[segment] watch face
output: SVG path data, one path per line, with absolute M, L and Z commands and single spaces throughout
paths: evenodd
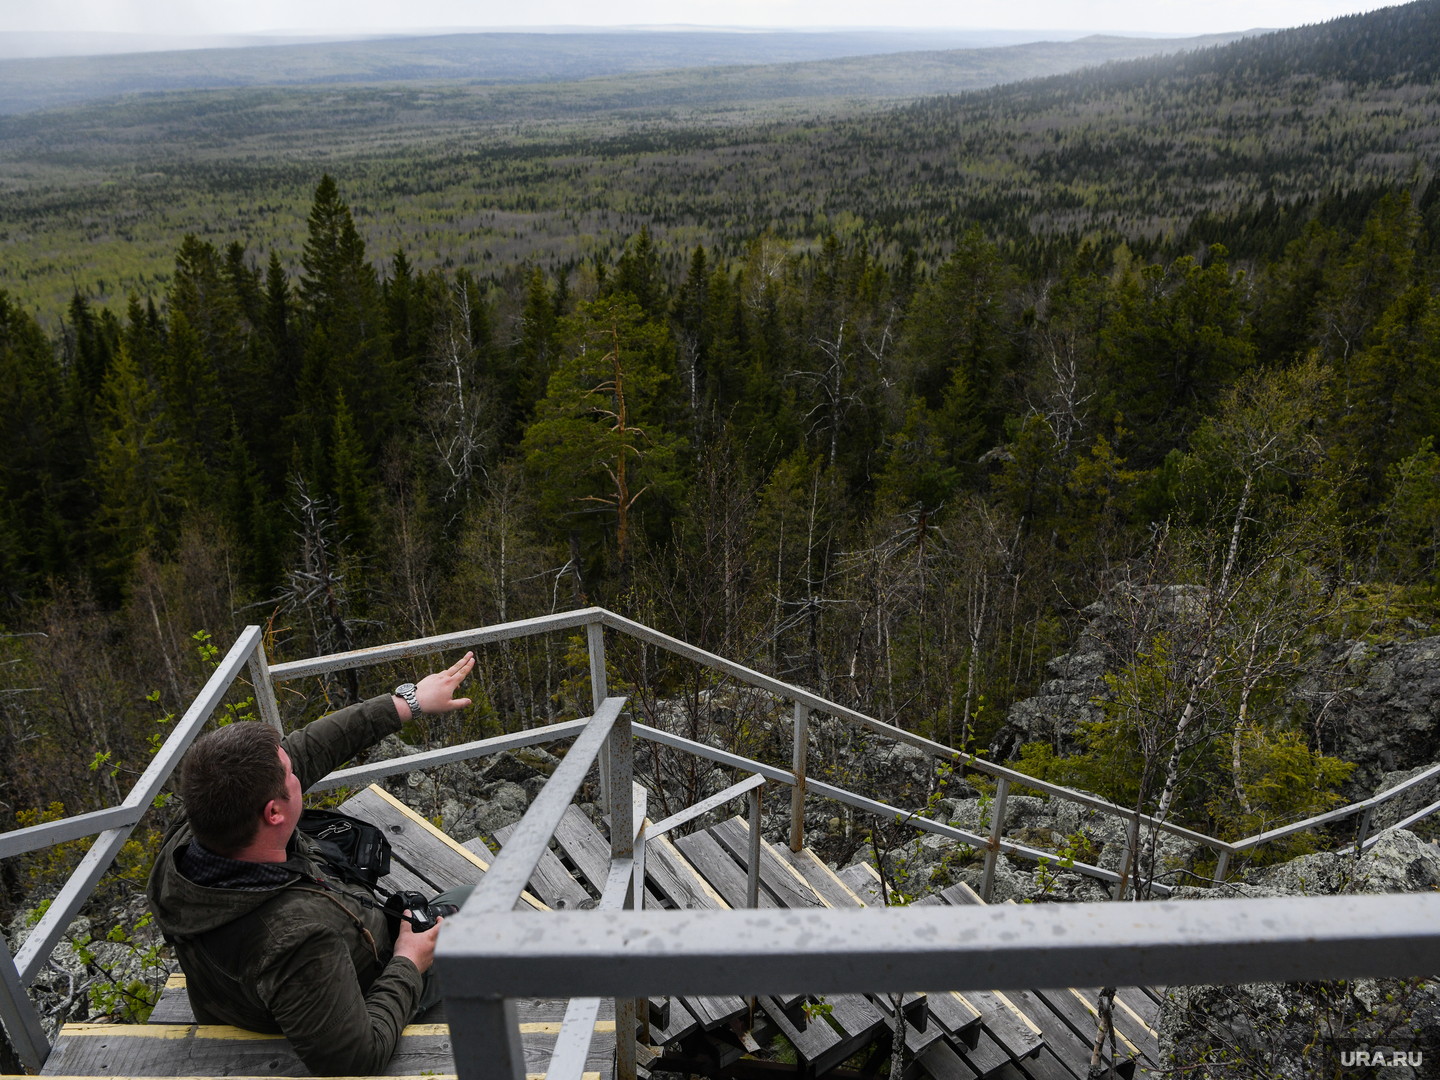
M 398 696 L 405 697 L 406 695 L 415 691 L 416 687 L 415 683 L 406 682 L 396 687 L 394 693 Z

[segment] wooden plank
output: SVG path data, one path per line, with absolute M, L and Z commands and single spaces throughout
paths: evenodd
M 377 888 L 385 893 L 391 893 L 399 891 L 418 891 L 428 896 L 443 891 L 431 882 L 417 875 L 401 862 L 392 859 L 391 872 L 378 881 Z
M 1074 989 L 1036 990 L 1035 994 L 1049 1009 L 1075 1033 L 1082 1043 L 1092 1046 L 1098 1026 L 1098 1016 L 1093 1005 L 1078 994 Z M 1118 1049 L 1121 1061 L 1128 1057 L 1137 1058 L 1141 1056 L 1138 1048 L 1126 1038 L 1117 1022 L 1116 1029 Z
M 66 1024 L 42 1075 L 103 1076 L 310 1076 L 284 1036 L 244 1031 L 234 1027 L 197 1025 L 100 1025 Z M 454 1065 L 448 1028 L 444 1025 L 411 1025 L 402 1032 L 393 1056 L 381 1076 L 454 1074 Z M 521 1024 L 527 1072 L 544 1073 L 561 1024 L 557 1020 Z M 586 1072 L 609 1076 L 614 1047 L 614 1020 L 599 1021 L 586 1064 Z
M 769 1019 L 795 1048 L 798 1057 L 805 1063 L 812 1064 L 841 1043 L 841 1036 L 821 1017 L 805 1023 L 802 1027 L 793 1022 L 776 999 L 762 995 L 758 1000 L 759 1006 Z
M 664 1046 L 682 1039 L 699 1030 L 700 1024 L 692 1010 L 688 1008 L 685 999 L 673 996 L 670 1000 L 670 1023 L 666 1028 L 660 1028 L 651 1023 L 651 1044 L 658 1046 Z
M 742 909 L 746 907 L 746 875 L 713 836 L 702 830 L 676 839 L 676 845 L 686 858 L 725 900 L 731 908 Z M 767 891 L 761 890 L 758 900 L 759 908 L 775 908 L 779 906 Z
M 1128 1050 L 1131 1057 L 1144 1058 L 1154 1065 L 1159 1059 L 1158 1043 L 1144 1025 L 1136 1022 L 1132 1015 L 1117 1004 L 1111 1011 L 1119 1048 L 1122 1054 Z M 1086 990 L 1070 988 L 1069 993 L 1090 1018 L 1092 1027 L 1091 1039 L 1099 1023 L 1097 1004 L 1100 989 Z M 1150 1052 L 1146 1053 L 1145 1044 L 1149 1044 Z
M 984 1028 L 1005 1051 L 1016 1061 L 1033 1056 L 1043 1043 L 1039 1026 L 1029 1020 L 1017 1009 L 1006 995 L 993 991 L 967 991 L 964 996 L 980 1012 Z
M 829 996 L 825 1000 L 833 1006 L 829 1019 L 840 1026 L 845 1035 L 837 1045 L 810 1060 L 817 1075 L 835 1067 L 889 1030 L 888 1020 L 864 995 L 842 994 Z
M 603 895 L 605 883 L 608 877 L 611 857 L 611 843 L 573 802 L 566 809 L 553 835 L 567 857 L 574 863 L 584 879 L 599 893 Z M 647 888 L 646 906 L 659 908 L 664 906 L 660 896 Z
M 558 1025 L 562 1022 L 569 1004 L 569 999 L 561 998 L 520 998 L 514 1000 L 518 1024 L 525 1025 L 539 1023 L 553 1023 Z M 596 1024 L 605 1023 L 612 1025 L 608 1030 L 613 1030 L 614 1012 L 614 999 L 601 999 Z
M 760 847 L 760 882 L 775 898 L 780 906 L 790 908 L 818 908 L 827 906 L 800 874 L 778 855 L 762 837 Z M 712 827 L 709 831 L 748 874 L 748 858 L 750 835 L 748 822 L 738 817 L 733 817 Z
M 608 876 L 610 860 L 610 844 L 577 806 L 572 803 L 565 811 L 554 835 L 564 853 L 577 868 L 586 881 L 597 893 L 602 894 Z
M 975 1046 L 965 1051 L 961 1055 L 981 1080 L 997 1075 L 1003 1069 L 1012 1064 L 1012 1059 L 1008 1052 L 985 1030 L 981 1030 Z
M 868 906 L 885 906 L 885 899 L 881 889 L 881 882 L 877 871 L 867 863 L 861 862 L 845 868 L 837 873 L 841 881 Z
M 1145 1024 L 1121 999 L 1118 990 L 1112 1010 L 1112 1017 L 1119 1043 L 1125 1043 L 1136 1053 L 1151 1065 L 1159 1065 L 1158 1033 Z M 1094 1016 L 1096 1007 L 1092 1002 L 1098 1001 L 1100 990 L 1087 988 L 1071 990 Z
M 729 905 L 703 878 L 674 846 L 666 834 L 646 843 L 647 881 L 656 886 L 675 907 L 684 910 L 698 909 L 709 910 L 727 909 Z M 688 1033 L 675 1034 L 675 1025 L 687 1015 L 693 1016 L 697 1025 L 709 1031 L 726 1023 L 742 1011 L 748 1015 L 748 1006 L 738 997 L 725 996 L 716 998 L 672 998 L 672 1025 L 666 1031 L 665 1042 L 673 1041 Z M 673 1013 L 674 1003 L 683 1001 L 686 1007 L 677 1018 Z
M 969 885 L 962 881 L 955 884 L 940 892 L 940 897 L 948 903 L 956 906 L 969 905 L 984 905 L 984 901 Z
M 1082 1080 L 1088 1075 L 1093 1036 L 1093 1030 L 1090 1039 L 1082 1039 L 1065 1023 L 1058 1018 L 1038 997 L 1034 991 L 1024 990 L 1010 990 L 1005 994 L 1031 1021 L 1042 1027 L 1046 1046 L 1067 1069 Z
M 647 843 L 646 848 L 647 879 L 677 908 L 683 910 L 703 909 L 708 910 L 728 909 L 729 905 L 724 899 L 685 858 L 673 843 L 670 836 L 662 835 Z
M 907 1020 L 904 1030 L 905 1046 L 913 1058 L 923 1055 L 935 1041 L 946 1037 L 946 1031 L 940 1023 L 926 1023 L 923 1032 L 917 1025 L 917 1020 L 928 1017 L 928 996 L 923 994 L 907 994 L 902 997 L 902 1008 Z M 886 1027 L 893 1030 L 894 1008 L 888 994 L 873 994 L 867 996 L 873 1006 L 884 1016 Z M 924 1011 L 925 1017 L 919 1016 Z
M 1116 999 L 1136 1020 L 1149 1029 L 1150 1036 L 1158 1040 L 1159 1008 L 1147 994 L 1137 987 L 1118 988 Z
M 976 1072 L 947 1042 L 943 1040 L 930 1048 L 919 1060 L 925 1071 L 935 1080 L 975 1080 Z
M 689 997 L 682 999 L 685 1005 L 694 1016 L 702 1029 L 708 1032 L 727 1027 L 733 1019 L 748 1018 L 749 1006 L 745 1000 L 735 996 L 723 996 L 721 997 Z
M 940 1027 L 957 1045 L 974 1046 L 979 1037 L 983 1020 L 980 1008 L 963 994 L 951 991 L 928 991 L 930 1016 L 935 1026 Z M 849 868 L 849 877 L 872 903 L 880 900 L 879 874 L 866 863 Z M 843 878 L 832 874 L 840 886 L 856 905 L 865 906 L 856 890 Z
M 1032 1080 L 1088 1080 L 1088 1069 L 1086 1075 L 1077 1078 L 1068 1070 L 1047 1046 L 1035 1057 L 1024 1062 L 1021 1067 L 1024 1074 Z
M 394 857 L 440 891 L 458 885 L 478 883 L 489 868 L 489 861 L 456 842 L 431 823 L 378 786 L 373 784 L 341 805 L 341 811 L 370 822 L 381 828 L 391 845 Z M 539 899 L 527 892 L 522 894 L 521 902 L 536 910 L 550 910 Z
M 578 909 L 593 899 L 581 884 L 577 882 L 554 852 L 546 849 L 529 881 L 530 889 L 550 907 L 557 910 Z M 465 842 L 462 846 L 478 856 L 489 852 L 483 840 L 477 837 Z M 496 841 L 503 847 L 517 828 L 517 823 L 496 830 L 493 834 Z
M 952 991 L 928 992 L 931 1026 L 937 1026 L 954 1039 L 971 1044 L 982 1023 L 982 1017 L 979 1010 L 965 995 Z
M 774 849 L 780 858 L 786 861 L 791 868 L 801 875 L 815 892 L 832 908 L 860 907 L 865 906 L 860 898 L 809 848 L 804 848 L 799 852 L 793 852 L 783 845 Z
M 188 993 L 183 976 L 179 977 L 179 983 L 175 986 L 176 976 L 171 976 L 147 1022 L 151 1024 L 188 1025 L 196 1023 L 193 1010 L 188 999 Z

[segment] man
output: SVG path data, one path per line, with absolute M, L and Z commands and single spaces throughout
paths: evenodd
M 386 695 L 334 712 L 281 739 L 270 725 L 248 721 L 222 727 L 197 740 L 181 763 L 176 785 L 185 803 L 185 815 L 168 831 L 146 887 L 155 921 L 175 949 L 187 978 L 188 995 L 198 1022 L 285 1034 L 312 1073 L 360 1075 L 382 1073 L 406 1024 L 417 1014 L 440 927 L 417 935 L 404 919 L 393 942 L 382 907 L 367 890 L 348 883 L 325 862 L 315 842 L 295 829 L 302 812 L 302 793 L 340 765 L 399 728 L 416 712 L 441 713 L 469 706 L 471 700 L 452 696 L 475 663 L 472 652 L 451 667 Z

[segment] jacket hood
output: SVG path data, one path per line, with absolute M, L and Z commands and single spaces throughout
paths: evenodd
M 178 855 L 193 839 L 187 822 L 183 820 L 174 825 L 166 836 L 147 883 L 147 896 L 158 927 L 168 937 L 186 937 L 202 934 L 238 919 L 273 899 L 297 881 L 315 877 L 316 869 L 302 848 L 297 848 L 283 866 L 292 871 L 290 882 L 267 889 L 231 889 L 202 886 L 185 877 L 178 867 Z

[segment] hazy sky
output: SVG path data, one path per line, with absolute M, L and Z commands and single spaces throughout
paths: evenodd
M 837 27 L 1066 28 L 1120 32 L 1195 33 L 1298 25 L 1389 5 L 1342 0 L 1090 0 L 1080 3 L 1051 0 L 975 0 L 969 3 L 934 0 L 661 0 L 529 0 L 519 3 L 490 0 L 228 0 L 0 0 L 0 31 L 120 31 L 168 34 L 255 32 L 269 30 L 364 31 L 438 28 L 573 25 L 695 24 L 713 26 L 790 27 Z

